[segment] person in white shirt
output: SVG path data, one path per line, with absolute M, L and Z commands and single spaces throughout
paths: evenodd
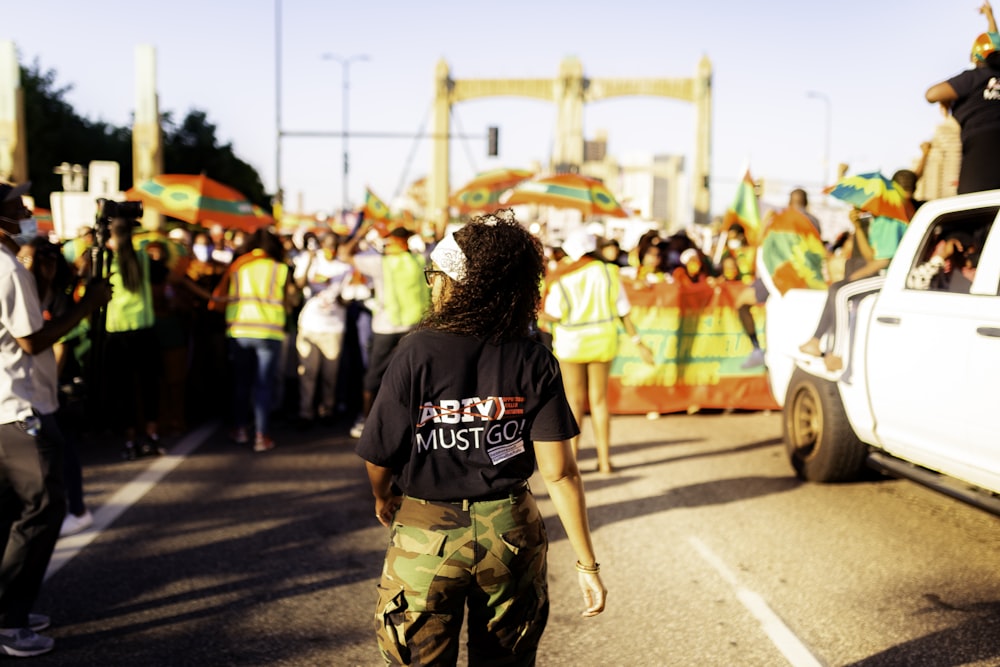
M 64 439 L 56 421 L 58 369 L 52 346 L 85 317 L 110 301 L 111 291 L 106 281 L 91 281 L 82 299 L 62 317 L 45 322 L 34 276 L 16 259 L 17 244 L 12 237 L 20 233 L 20 221 L 31 216 L 21 197 L 31 184 L 0 183 L 0 369 L 0 481 L 0 545 L 4 546 L 0 564 L 0 655 L 27 657 L 51 651 L 55 641 L 37 633 L 50 625 L 48 616 L 30 613 L 37 598 L 66 513 L 63 467 Z
M 346 308 L 341 298 L 341 292 L 345 283 L 350 280 L 352 269 L 351 265 L 337 258 L 339 239 L 333 232 L 325 232 L 318 236 L 319 247 L 305 250 L 296 263 L 294 279 L 305 299 L 299 315 L 295 345 L 298 357 L 299 399 L 299 419 L 303 425 L 308 425 L 316 418 L 331 419 L 336 405 L 336 384 L 346 323 Z

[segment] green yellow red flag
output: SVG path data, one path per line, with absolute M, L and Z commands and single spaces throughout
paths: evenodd
M 824 289 L 828 286 L 825 269 L 828 252 L 813 224 L 801 211 L 788 207 L 771 217 L 765 229 L 760 251 L 763 263 L 776 289 L 783 295 L 790 289 L 797 288 Z
M 759 205 L 754 184 L 748 168 L 737 188 L 733 203 L 723 216 L 723 233 L 735 224 L 739 224 L 744 229 L 748 243 L 754 246 L 760 244 L 761 219 Z
M 388 222 L 391 216 L 390 211 L 384 202 L 373 193 L 370 189 L 366 188 L 366 195 L 364 207 L 364 217 L 370 220 L 377 221 Z

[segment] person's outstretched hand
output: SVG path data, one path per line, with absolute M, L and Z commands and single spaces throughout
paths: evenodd
M 582 617 L 592 617 L 598 615 L 604 610 L 605 606 L 607 591 L 600 577 L 599 573 L 595 572 L 591 573 L 578 571 L 578 580 L 583 595 L 586 608 L 582 613 Z

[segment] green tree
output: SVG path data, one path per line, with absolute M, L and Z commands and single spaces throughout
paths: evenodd
M 259 175 L 253 167 L 236 156 L 230 143 L 220 145 L 216 136 L 216 126 L 209 122 L 206 112 L 193 108 L 179 125 L 174 124 L 170 113 L 163 115 L 162 124 L 164 128 L 164 169 L 166 173 L 202 173 L 239 191 L 252 202 L 270 210 L 269 198 L 265 191 Z
M 77 115 L 65 98 L 73 86 L 58 87 L 54 70 L 42 71 L 37 60 L 30 68 L 21 68 L 21 80 L 24 97 L 25 123 L 29 178 L 32 182 L 32 193 L 38 206 L 48 207 L 50 192 L 62 189 L 61 177 L 52 170 L 63 162 L 85 165 L 94 160 L 112 160 L 121 163 L 123 175 L 131 173 L 131 131 L 101 122 L 93 122 Z
M 21 67 L 21 79 L 24 96 L 29 177 L 32 182 L 32 193 L 38 206 L 49 207 L 49 193 L 63 189 L 61 177 L 53 172 L 53 168 L 64 162 L 86 166 L 93 160 L 117 161 L 121 167 L 121 189 L 126 190 L 132 186 L 132 130 L 127 127 L 119 127 L 100 121 L 92 121 L 78 115 L 65 99 L 73 85 L 59 86 L 55 70 L 43 71 L 37 60 L 30 67 Z M 239 191 L 254 203 L 270 211 L 270 202 L 259 175 L 253 167 L 236 156 L 230 143 L 221 144 L 216 136 L 216 126 L 209 122 L 207 112 L 192 109 L 179 124 L 174 123 L 172 112 L 162 113 L 164 164 L 165 173 L 202 173 Z

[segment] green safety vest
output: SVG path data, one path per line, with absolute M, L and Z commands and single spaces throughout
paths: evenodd
M 559 360 L 580 363 L 610 361 L 616 356 L 618 347 L 618 318 L 616 306 L 620 287 L 620 277 L 617 269 L 604 262 L 595 260 L 565 276 L 554 285 L 562 302 L 563 319 L 553 325 L 553 352 Z
M 289 267 L 285 264 L 263 257 L 251 261 L 241 267 L 230 277 L 228 293 L 229 301 L 226 307 L 227 335 L 231 338 L 243 338 L 273 340 L 283 340 L 285 336 L 286 313 L 285 302 L 285 290 Z
M 118 255 L 114 254 L 111 261 L 109 281 L 112 288 L 112 298 L 106 308 L 106 324 L 105 328 L 107 332 L 127 332 L 153 327 L 155 322 L 155 313 L 153 305 L 149 257 L 143 250 L 137 250 L 136 254 L 141 268 L 143 279 L 139 292 L 130 292 L 124 285 L 119 266 Z
M 424 275 L 425 262 L 423 257 L 410 252 L 385 254 L 382 259 L 383 283 L 383 295 L 382 302 L 385 316 L 395 326 L 411 326 L 420 322 L 429 304 L 430 293 Z

